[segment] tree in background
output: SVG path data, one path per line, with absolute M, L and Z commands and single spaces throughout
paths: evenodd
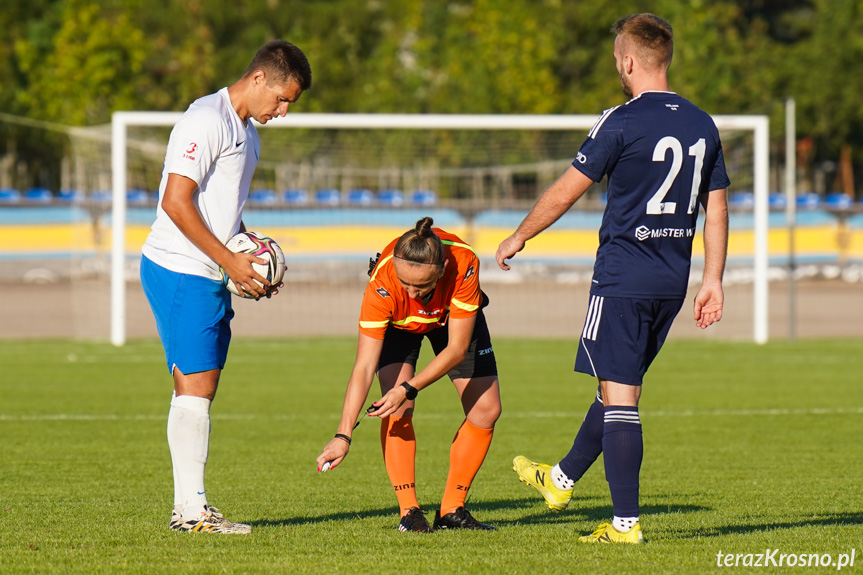
M 302 47 L 313 63 L 314 88 L 304 97 L 302 112 L 498 113 L 596 113 L 623 101 L 613 68 L 611 24 L 619 16 L 645 9 L 645 3 L 634 0 L 448 0 L 191 0 L 6 0 L 0 15 L 0 105 L 5 112 L 62 124 L 89 125 L 109 122 L 113 110 L 183 110 L 191 100 L 221 88 L 246 67 L 256 48 L 272 38 L 283 37 Z M 714 114 L 768 114 L 775 140 L 782 141 L 783 99 L 793 95 L 798 103 L 798 135 L 811 138 L 813 166 L 837 160 L 843 147 L 854 166 L 863 166 L 863 75 L 863 5 L 857 0 L 655 0 L 647 6 L 674 24 L 677 43 L 669 80 L 674 89 Z M 0 126 L 0 153 L 14 152 L 37 163 L 37 151 L 45 148 L 28 130 Z M 30 171 L 31 179 L 44 178 L 44 160 L 41 168 Z

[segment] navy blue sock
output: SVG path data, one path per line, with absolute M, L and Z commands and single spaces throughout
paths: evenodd
M 597 391 L 596 399 L 589 408 L 575 439 L 572 447 L 568 454 L 559 462 L 560 469 L 573 481 L 578 481 L 597 458 L 602 451 L 603 427 L 604 412 L 601 394 Z
M 642 429 L 637 407 L 621 406 L 606 406 L 604 410 L 604 421 L 602 443 L 606 476 L 610 489 L 615 517 L 639 517 L 639 476 L 643 453 Z

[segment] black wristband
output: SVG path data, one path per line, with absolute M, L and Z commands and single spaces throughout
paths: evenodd
M 338 433 L 336 433 L 334 437 L 342 440 L 346 442 L 347 442 L 349 446 L 351 443 L 351 437 L 348 436 L 344 434 Z
M 408 382 L 404 382 L 400 384 L 406 391 L 406 399 L 410 400 L 414 400 L 417 396 L 418 390 L 412 386 Z

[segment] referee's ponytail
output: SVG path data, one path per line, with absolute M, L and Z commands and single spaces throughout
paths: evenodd
M 400 259 L 419 264 L 443 265 L 445 257 L 443 245 L 439 237 L 433 231 L 433 217 L 424 217 L 417 221 L 415 228 L 407 232 L 400 237 L 394 249 L 394 256 Z

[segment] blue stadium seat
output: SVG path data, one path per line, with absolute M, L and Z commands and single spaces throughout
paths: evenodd
M 820 204 L 820 198 L 818 194 L 813 192 L 806 192 L 797 196 L 797 208 L 800 210 L 817 210 Z
M 20 203 L 21 199 L 21 193 L 17 189 L 9 188 L 0 189 L 0 203 L 7 204 L 11 204 Z
M 285 204 L 292 205 L 308 205 L 309 199 L 307 192 L 301 189 L 288 189 L 283 192 L 282 197 Z
M 317 190 L 315 194 L 315 201 L 317 204 L 334 206 L 341 204 L 341 196 L 339 191 L 335 189 L 330 188 L 326 189 Z
M 437 203 L 437 195 L 434 191 L 428 190 L 415 190 L 411 196 L 411 202 L 416 205 L 429 206 Z
M 50 190 L 43 188 L 30 188 L 24 192 L 24 200 L 29 203 L 35 203 L 46 204 L 51 203 L 53 199 L 53 195 Z
M 127 204 L 135 206 L 141 206 L 148 205 L 152 201 L 152 197 L 146 190 L 140 189 L 132 189 L 127 191 L 126 198 Z
M 61 189 L 58 194 L 57 200 L 64 203 L 75 203 L 83 201 L 84 195 L 80 190 L 74 189 Z
M 112 190 L 95 190 L 91 192 L 89 197 L 90 201 L 94 203 L 104 204 L 108 204 L 112 202 Z
M 378 202 L 382 205 L 396 207 L 404 205 L 404 195 L 402 191 L 397 189 L 386 189 L 379 192 L 377 195 Z
M 751 210 L 754 206 L 754 193 L 751 191 L 741 191 L 732 193 L 729 199 L 729 206 L 739 209 Z
M 248 199 L 251 205 L 264 206 L 269 206 L 277 204 L 277 197 L 274 191 L 270 189 L 258 189 L 250 191 Z
M 854 198 L 851 196 L 843 192 L 832 192 L 826 196 L 824 203 L 826 207 L 837 209 L 848 209 L 852 207 L 854 203 Z
M 353 189 L 348 192 L 347 198 L 348 204 L 353 205 L 370 206 L 374 201 L 374 195 L 369 189 Z
M 769 194 L 768 201 L 769 209 L 776 210 L 782 210 L 786 208 L 787 204 L 787 198 L 785 193 L 776 191 Z

